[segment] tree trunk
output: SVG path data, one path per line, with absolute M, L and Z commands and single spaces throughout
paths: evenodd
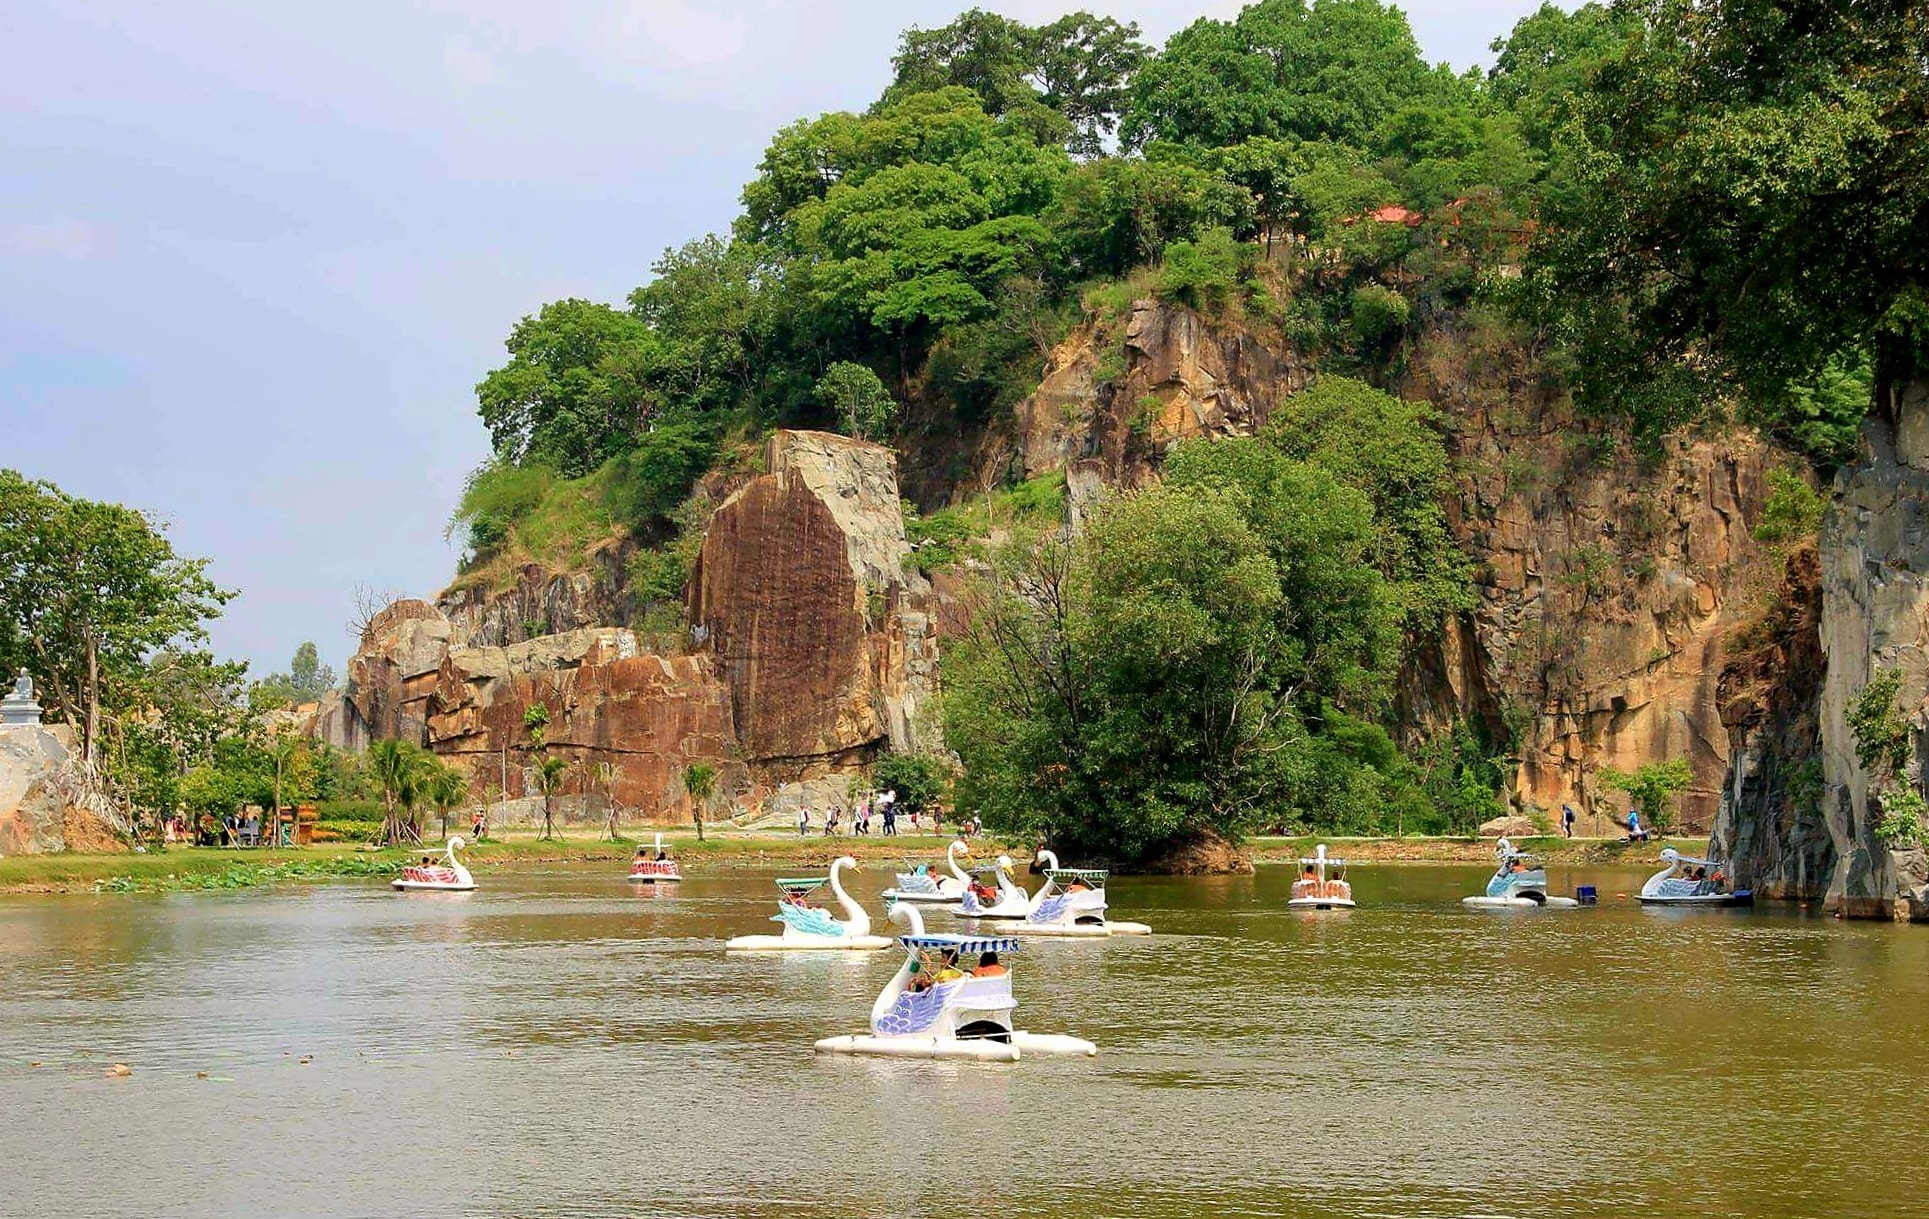
M 545 793 L 544 798 L 544 823 L 542 837 L 547 840 L 553 838 L 553 794 Z
M 99 691 L 98 646 L 90 634 L 86 641 L 86 686 L 84 695 L 85 713 L 83 732 L 83 757 L 90 770 L 96 761 L 96 741 L 99 711 Z

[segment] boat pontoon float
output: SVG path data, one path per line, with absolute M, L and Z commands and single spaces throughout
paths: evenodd
M 390 884 L 397 891 L 449 892 L 467 892 L 475 889 L 476 885 L 470 872 L 457 858 L 456 852 L 465 846 L 464 840 L 457 835 L 447 840 L 445 862 L 404 866 L 400 874 Z
M 1098 937 L 1151 934 L 1150 927 L 1142 923 L 1114 921 L 1108 918 L 1105 885 L 1110 873 L 1103 869 L 1071 869 L 1059 867 L 1055 854 L 1047 850 L 1038 852 L 1038 860 L 1048 865 L 1044 870 L 1046 884 L 1034 897 L 1025 918 L 1007 924 L 1016 933 L 1073 937 Z
M 1000 854 L 994 862 L 973 868 L 971 881 L 959 903 L 945 908 L 950 912 L 964 918 L 981 919 L 1022 919 L 1030 912 L 1032 895 L 1011 877 L 1013 862 L 1009 856 Z
M 970 887 L 970 878 L 959 867 L 958 856 L 970 854 L 969 845 L 960 839 L 951 843 L 947 849 L 945 862 L 950 875 L 938 876 L 926 865 L 907 862 L 910 871 L 896 873 L 896 885 L 884 892 L 883 897 L 889 901 L 921 903 L 956 903 Z
M 823 1038 L 815 1043 L 816 1051 L 917 1058 L 1010 1062 L 1029 1054 L 1092 1056 L 1098 1052 L 1094 1043 L 1066 1035 L 1036 1034 L 1014 1028 L 1012 1015 L 1016 1005 L 1008 970 L 999 958 L 1017 952 L 1018 939 L 1004 936 L 925 934 L 915 907 L 897 906 L 892 911 L 893 920 L 907 923 L 913 930 L 898 940 L 908 953 L 902 966 L 879 993 L 870 1014 L 870 1033 Z
M 640 850 L 637 857 L 633 860 L 627 879 L 630 883 L 641 884 L 672 883 L 681 880 L 679 865 L 676 860 L 669 856 L 663 847 L 662 834 L 655 835 L 655 858 L 650 858 Z
M 1509 839 L 1502 838 L 1497 841 L 1495 852 L 1498 865 L 1483 894 L 1463 898 L 1463 905 L 1473 908 L 1544 908 L 1561 909 L 1578 908 L 1580 903 L 1573 898 L 1548 895 L 1545 868 L 1536 864 L 1530 856 L 1515 849 Z
M 1663 849 L 1660 858 L 1666 866 L 1647 880 L 1637 896 L 1642 904 L 1664 906 L 1728 906 L 1752 904 L 1752 890 L 1728 890 L 1722 863 L 1714 860 L 1685 856 L 1671 847 Z
M 1302 876 L 1293 884 L 1288 909 L 1317 911 L 1355 908 L 1350 886 L 1345 877 L 1347 862 L 1328 857 L 1326 844 L 1317 844 L 1315 857 L 1301 859 Z
M 843 856 L 834 861 L 827 876 L 776 879 L 781 895 L 777 914 L 770 919 L 784 924 L 780 935 L 748 935 L 731 938 L 726 944 L 726 951 L 777 951 L 876 950 L 890 947 L 891 939 L 870 934 L 871 921 L 861 906 L 844 891 L 838 876 L 843 869 L 857 870 L 855 858 Z M 838 920 L 826 909 L 810 904 L 810 895 L 827 884 L 846 916 Z

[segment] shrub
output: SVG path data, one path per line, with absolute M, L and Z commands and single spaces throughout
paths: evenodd
M 1752 532 L 1755 539 L 1768 544 L 1779 544 L 1813 537 L 1819 530 L 1827 505 L 1827 499 L 1796 473 L 1780 469 L 1771 469 L 1767 475 L 1769 491 L 1760 520 Z
M 1207 313 L 1221 312 L 1235 299 L 1253 259 L 1253 250 L 1235 240 L 1228 229 L 1216 228 L 1207 231 L 1195 241 L 1174 242 L 1167 247 L 1157 282 L 1157 291 L 1161 297 L 1182 302 Z
M 316 807 L 317 818 L 322 821 L 378 823 L 383 820 L 385 813 L 383 804 L 376 800 L 330 800 L 319 802 Z
M 928 754 L 891 752 L 885 754 L 874 763 L 872 775 L 874 785 L 880 790 L 896 790 L 898 808 L 911 812 L 934 808 L 946 799 L 950 784 L 950 771 L 939 758 Z
M 1411 315 L 1411 306 L 1404 296 L 1379 284 L 1369 283 L 1354 289 L 1350 298 L 1352 326 L 1356 337 L 1364 348 L 1377 346 L 1405 327 Z

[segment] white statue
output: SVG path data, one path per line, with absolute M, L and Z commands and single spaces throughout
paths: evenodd
M 32 701 L 33 697 L 33 686 L 31 676 L 23 667 L 18 673 L 13 688 L 11 698 L 15 700 Z

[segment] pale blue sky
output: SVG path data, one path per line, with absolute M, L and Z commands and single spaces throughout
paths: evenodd
M 337 668 L 352 647 L 344 629 L 356 583 L 432 595 L 453 570 L 441 528 L 464 476 L 487 452 L 471 394 L 516 318 L 561 295 L 621 300 L 663 248 L 726 226 L 769 135 L 794 118 L 868 104 L 884 86 L 900 29 L 943 24 L 967 5 L 916 0 L 815 5 L 764 0 L 589 0 L 585 2 L 341 0 L 323 5 L 227 0 L 9 0 L 0 13 L 0 465 L 160 515 L 183 553 L 214 557 L 216 578 L 243 591 L 214 630 L 217 649 L 267 671 L 310 637 Z M 1468 66 L 1538 0 L 1423 0 L 1407 7 L 1427 56 Z M 1025 1 L 985 6 L 1036 22 L 1082 6 L 1139 22 L 1156 42 L 1199 15 L 1229 16 L 1241 6 L 1221 0 Z

